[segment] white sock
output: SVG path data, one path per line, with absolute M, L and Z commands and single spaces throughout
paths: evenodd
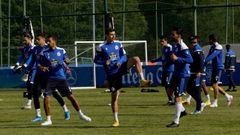
M 139 72 L 140 80 L 145 80 L 143 73 L 142 71 L 140 74 Z
M 114 120 L 117 121 L 118 121 L 118 112 L 114 112 Z
M 49 116 L 51 115 L 47 116 L 47 121 L 51 121 L 51 116 Z
M 63 107 L 64 112 L 68 112 L 69 111 L 66 105 L 65 104 L 61 107 Z
M 191 102 L 191 99 L 192 97 L 189 93 L 186 99 L 187 102 Z
M 230 96 L 228 93 L 225 93 L 225 96 L 228 100 Z
M 179 124 L 179 121 L 181 112 L 185 110 L 185 108 L 183 107 L 181 102 L 176 102 L 175 108 L 176 106 L 176 112 L 175 116 L 174 121 L 176 124 Z
M 84 115 L 80 109 L 78 112 L 78 113 L 81 118 L 83 115 Z
M 41 115 L 41 110 L 40 109 L 36 109 L 36 115 L 40 117 Z
M 206 97 L 209 102 L 210 100 L 210 95 L 208 94 L 207 93 Z
M 216 99 L 214 99 L 212 103 L 213 104 L 218 104 L 218 100 Z
M 32 100 L 30 99 L 28 99 L 27 104 L 27 105 L 31 106 L 31 104 Z

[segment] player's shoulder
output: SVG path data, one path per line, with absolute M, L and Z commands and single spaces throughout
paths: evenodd
M 113 42 L 115 46 L 116 45 L 120 47 L 123 47 L 122 42 L 118 40 L 114 40 Z
M 215 49 L 218 50 L 223 50 L 223 49 L 222 45 L 217 42 L 215 44 Z
M 188 46 L 183 42 L 183 40 L 180 41 L 181 49 L 182 50 L 188 50 Z
M 56 49 L 63 52 L 64 53 L 66 53 L 65 49 L 60 47 L 56 47 Z
M 194 49 L 193 52 L 203 52 L 203 51 L 199 44 L 198 43 L 195 47 L 194 45 Z
M 102 47 L 106 45 L 107 42 L 105 40 L 104 42 L 100 44 L 96 47 L 96 51 L 99 52 L 103 51 L 102 50 Z

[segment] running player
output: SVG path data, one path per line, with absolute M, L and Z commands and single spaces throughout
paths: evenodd
M 23 38 L 23 43 L 24 47 L 21 50 L 22 54 L 21 55 L 18 59 L 18 60 L 13 69 L 14 72 L 16 72 L 20 70 L 25 69 L 30 63 L 32 58 L 31 51 L 31 49 L 35 46 L 32 43 L 32 36 L 30 34 L 26 33 L 24 33 Z M 32 96 L 32 92 L 33 84 L 34 83 L 32 78 L 31 77 L 32 72 L 30 72 L 28 77 L 27 80 L 26 84 L 27 86 L 27 93 L 28 93 L 27 97 L 28 99 L 26 105 L 23 106 L 22 109 L 31 109 Z
M 45 35 L 42 33 L 41 33 L 36 36 L 36 44 L 37 44 L 32 50 L 32 60 L 27 69 L 30 71 L 33 70 L 31 71 L 36 75 L 31 77 L 34 79 L 33 95 L 34 105 L 36 112 L 36 117 L 31 121 L 33 122 L 42 121 L 39 98 L 42 92 L 42 90 L 44 90 L 46 89 L 47 81 L 47 73 L 40 71 L 42 70 L 37 69 L 37 65 L 36 64 L 39 60 L 40 56 L 39 54 L 43 51 L 49 48 L 45 41 Z M 70 118 L 70 113 L 64 101 L 57 91 L 53 91 L 53 96 L 59 103 L 62 106 L 65 113 L 65 120 L 69 120 Z
M 175 117 L 172 123 L 168 124 L 167 127 L 172 128 L 178 127 L 179 125 L 180 117 L 187 115 L 186 111 L 182 104 L 182 95 L 183 95 L 185 90 L 185 86 L 187 83 L 189 76 L 190 78 L 190 73 L 189 64 L 193 62 L 192 56 L 191 55 L 187 46 L 183 41 L 182 36 L 182 29 L 180 28 L 174 28 L 172 31 L 172 37 L 176 44 L 176 49 L 175 47 L 174 52 L 171 56 L 171 60 L 173 61 L 174 65 L 174 70 L 172 79 L 170 83 L 173 90 L 174 90 L 175 98 L 176 104 L 175 102 L 176 112 Z
M 161 36 L 160 39 L 160 43 L 162 46 L 162 57 L 152 60 L 151 61 L 151 62 L 155 62 L 162 61 L 162 76 L 161 80 L 162 84 L 165 88 L 168 99 L 168 104 L 170 105 L 174 105 L 175 101 L 174 102 L 173 92 L 170 88 L 170 83 L 174 69 L 174 65 L 171 61 L 170 57 L 173 52 L 172 45 L 169 44 L 168 41 L 167 37 L 163 36 Z
M 119 126 L 118 113 L 118 100 L 119 92 L 118 90 L 122 88 L 122 75 L 127 74 L 129 69 L 135 65 L 137 73 L 139 74 L 140 80 L 140 85 L 143 86 L 149 86 L 151 83 L 151 81 L 145 79 L 143 75 L 141 63 L 139 57 L 136 56 L 131 58 L 127 59 L 125 50 L 124 50 L 122 45 L 119 41 L 115 40 L 116 38 L 116 34 L 114 29 L 109 28 L 106 32 L 106 40 L 102 45 L 101 43 L 98 49 L 98 53 L 95 57 L 94 62 L 97 64 L 103 65 L 105 69 L 107 75 L 108 85 L 109 88 L 112 93 L 111 94 L 112 98 L 111 103 L 112 109 L 114 116 L 114 122 L 112 126 L 114 127 L 118 127 Z
M 40 55 L 41 55 L 41 59 L 39 63 L 37 64 L 39 69 L 44 72 L 46 72 L 48 77 L 47 80 L 47 84 L 46 89 L 44 93 L 44 107 L 47 118 L 46 121 L 41 124 L 43 126 L 52 125 L 52 123 L 50 111 L 50 97 L 56 89 L 60 92 L 62 96 L 66 96 L 71 102 L 73 106 L 78 113 L 80 118 L 81 119 L 85 121 L 89 122 L 92 120 L 88 116 L 84 115 L 81 110 L 79 104 L 76 100 L 72 93 L 70 88 L 67 82 L 66 77 L 64 73 L 64 62 L 68 64 L 70 62 L 64 49 L 59 47 L 57 47 L 57 40 L 54 36 L 49 36 L 48 38 L 49 48 L 43 51 Z
M 209 38 L 209 43 L 211 46 L 210 50 L 209 51 L 208 55 L 205 60 L 205 64 L 210 63 L 208 62 L 212 61 L 212 74 L 211 78 L 212 86 L 214 90 L 214 100 L 210 106 L 211 107 L 218 107 L 218 94 L 219 92 L 225 96 L 226 97 L 228 106 L 231 105 L 233 98 L 233 96 L 225 92 L 222 87 L 219 86 L 219 85 L 221 82 L 221 75 L 224 68 L 223 61 L 223 49 L 221 45 L 217 42 L 217 39 L 215 35 L 214 34 L 210 34 L 208 38 Z

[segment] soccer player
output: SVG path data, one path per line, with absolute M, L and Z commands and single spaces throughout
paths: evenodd
M 170 57 L 173 52 L 172 45 L 169 44 L 168 41 L 167 37 L 163 36 L 161 36 L 160 39 L 160 43 L 162 46 L 162 57 L 152 60 L 151 61 L 151 62 L 155 62 L 162 61 L 162 76 L 161 80 L 162 84 L 165 88 L 168 99 L 168 104 L 170 105 L 174 105 L 175 101 L 174 102 L 173 92 L 170 88 L 170 80 L 171 80 L 174 69 L 174 65 L 171 61 Z
M 233 91 L 233 92 L 237 91 L 235 85 L 235 83 L 233 79 L 233 73 L 235 72 L 236 56 L 235 52 L 232 50 L 230 45 L 228 43 L 226 46 L 227 53 L 226 51 L 225 60 L 224 66 L 225 68 L 226 74 L 228 78 L 229 82 L 228 89 L 225 91 Z
M 170 83 L 173 90 L 174 90 L 175 98 L 176 104 L 175 102 L 176 112 L 175 117 L 172 123 L 168 124 L 167 127 L 172 128 L 178 127 L 179 125 L 180 117 L 187 115 L 186 111 L 182 104 L 182 100 L 181 96 L 183 95 L 185 90 L 185 86 L 190 75 L 190 73 L 189 64 L 193 62 L 192 56 L 191 55 L 187 46 L 183 41 L 182 36 L 182 29 L 177 27 L 172 30 L 172 37 L 176 44 L 174 49 L 174 53 L 170 56 L 174 64 L 174 69 L 173 76 Z
M 221 77 L 222 72 L 224 68 L 223 61 L 223 49 L 221 45 L 217 42 L 217 39 L 215 35 L 214 34 L 210 34 L 208 38 L 209 38 L 209 43 L 211 46 L 210 50 L 209 51 L 208 55 L 205 60 L 205 65 L 211 61 L 212 61 L 212 74 L 211 78 L 212 86 L 214 90 L 214 100 L 210 106 L 210 107 L 214 107 L 214 108 L 218 107 L 218 94 L 219 92 L 226 96 L 228 106 L 231 105 L 232 99 L 233 101 L 233 96 L 225 92 L 219 85 Z
M 32 36 L 30 34 L 26 33 L 24 33 L 23 38 L 23 45 L 24 45 L 22 49 L 21 48 L 21 53 L 23 53 L 19 56 L 18 60 L 13 69 L 14 72 L 18 72 L 18 71 L 26 68 L 30 63 L 32 58 L 31 51 L 31 49 L 35 46 L 32 43 Z M 31 74 L 33 73 L 30 73 L 28 77 L 28 79 L 26 83 L 27 87 L 27 91 L 28 95 L 27 97 L 28 99 L 26 105 L 23 106 L 22 109 L 31 109 L 32 96 L 33 80 L 32 78 L 31 80 Z
M 190 64 L 190 67 L 191 75 L 188 82 L 187 86 L 187 90 L 188 94 L 189 94 L 195 99 L 196 103 L 196 110 L 190 114 L 196 115 L 197 114 L 201 114 L 201 113 L 206 105 L 202 102 L 201 93 L 201 76 L 202 70 L 204 67 L 204 56 L 203 51 L 199 44 L 198 43 L 198 36 L 192 35 L 188 38 L 190 45 L 189 44 L 190 50 L 190 52 L 193 59 L 193 63 Z
M 41 59 L 39 63 L 37 64 L 39 69 L 47 73 L 47 77 L 48 76 L 46 89 L 44 93 L 44 107 L 46 115 L 46 121 L 41 124 L 43 126 L 52 125 L 52 123 L 50 111 L 50 97 L 55 90 L 56 89 L 60 92 L 62 96 L 66 96 L 71 102 L 73 106 L 78 113 L 80 118 L 81 119 L 85 121 L 89 122 L 92 120 L 88 116 L 84 115 L 80 108 L 79 104 L 76 100 L 72 93 L 70 88 L 67 82 L 66 77 L 64 73 L 64 61 L 67 65 L 70 62 L 64 49 L 59 47 L 57 47 L 57 40 L 54 36 L 49 36 L 48 38 L 49 48 L 45 50 L 41 53 Z
M 99 45 L 98 52 L 96 56 L 95 57 L 94 62 L 97 64 L 103 65 L 107 75 L 108 85 L 112 93 L 111 94 L 112 98 L 111 103 L 112 109 L 114 116 L 114 122 L 112 126 L 114 127 L 118 127 L 119 125 L 118 112 L 118 100 L 119 92 L 118 90 L 122 88 L 122 75 L 127 74 L 129 69 L 135 65 L 137 73 L 139 74 L 140 78 L 140 85 L 143 86 L 149 86 L 151 83 L 151 81 L 145 79 L 143 75 L 141 63 L 139 57 L 136 56 L 131 58 L 127 59 L 126 53 L 122 45 L 119 41 L 115 40 L 116 38 L 116 34 L 114 29 L 109 28 L 106 32 L 106 40 L 104 43 Z
M 42 71 L 38 69 L 36 64 L 40 57 L 40 53 L 45 50 L 48 49 L 48 46 L 45 41 L 45 35 L 42 33 L 41 33 L 36 36 L 36 44 L 37 44 L 32 50 L 32 60 L 27 68 L 30 72 L 32 70 L 33 73 L 35 73 L 33 77 L 33 74 L 32 77 L 34 80 L 33 95 L 34 105 L 36 112 L 36 117 L 31 121 L 33 122 L 42 121 L 39 98 L 41 94 L 42 90 L 44 90 L 46 89 L 47 81 L 47 73 L 43 72 Z M 53 91 L 53 96 L 59 103 L 62 107 L 65 113 L 65 120 L 69 120 L 70 118 L 70 113 L 62 98 L 58 93 L 57 91 Z

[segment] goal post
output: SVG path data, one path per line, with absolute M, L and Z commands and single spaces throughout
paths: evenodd
M 82 67 L 84 64 L 83 62 L 79 62 L 79 59 L 83 59 L 83 58 L 88 60 L 87 64 L 85 62 L 85 65 L 91 66 L 90 67 L 91 70 L 92 68 L 92 74 L 88 74 L 92 77 L 89 78 L 93 79 L 90 81 L 92 82 L 91 86 L 82 86 L 82 85 L 71 87 L 73 89 L 95 89 L 97 86 L 96 82 L 97 76 L 96 78 L 97 73 L 96 69 L 96 65 L 93 61 L 96 51 L 96 47 L 100 44 L 104 42 L 105 41 L 75 41 L 74 44 L 74 57 L 73 57 L 69 60 L 74 61 L 75 68 L 76 67 Z M 142 50 L 144 50 L 144 64 L 147 64 L 148 59 L 147 46 L 147 41 L 145 40 L 137 40 L 133 41 L 120 41 L 123 45 L 125 50 L 128 52 L 129 45 L 130 46 L 136 45 L 141 44 L 142 44 Z M 88 56 L 84 56 L 87 54 L 88 52 Z M 80 78 L 80 75 L 76 75 L 79 76 Z M 138 48 L 140 48 L 139 46 Z

